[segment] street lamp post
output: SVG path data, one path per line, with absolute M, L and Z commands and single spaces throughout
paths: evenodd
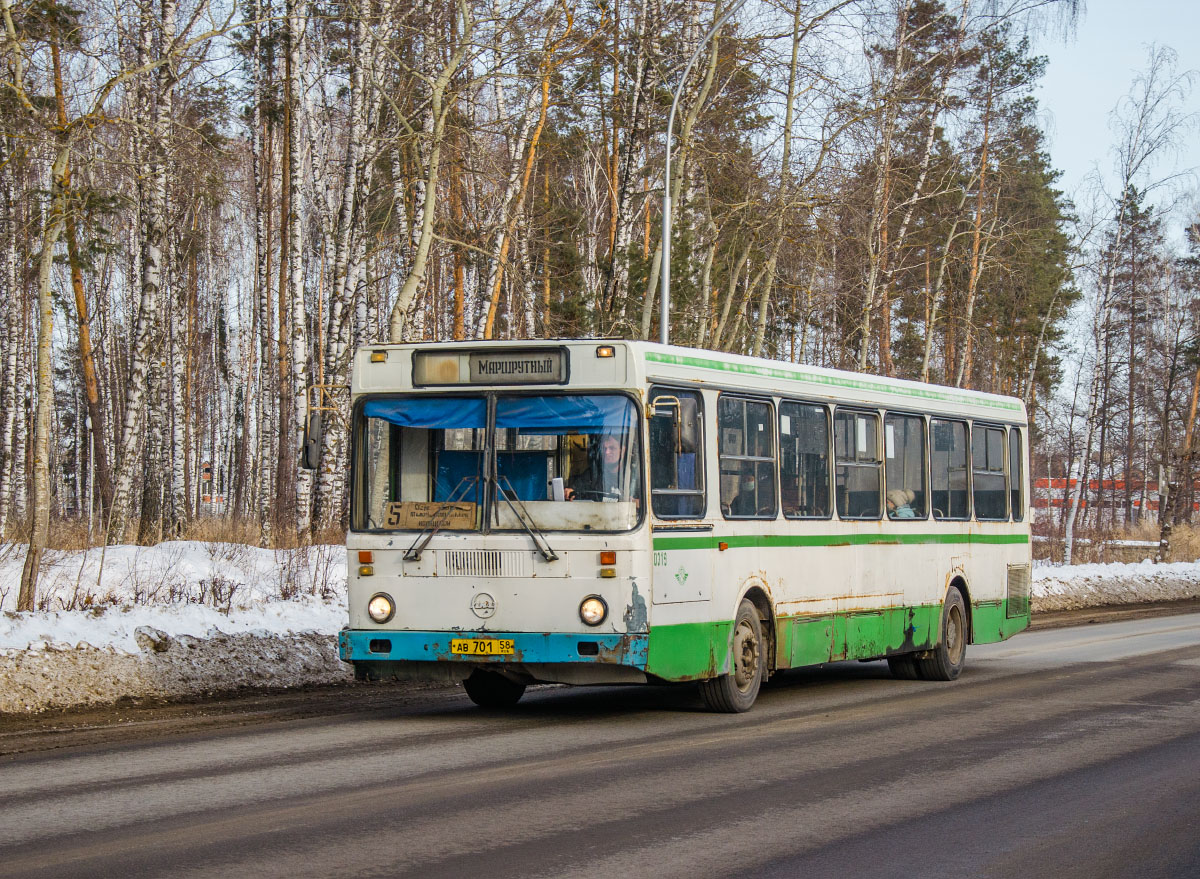
M 681 94 L 691 70 L 701 51 L 733 14 L 747 1 L 735 0 L 729 8 L 715 23 L 698 44 L 691 55 L 675 90 L 668 120 L 664 169 L 664 184 L 662 218 L 661 272 L 660 341 L 665 345 L 669 341 L 671 236 L 672 230 L 671 180 L 670 174 L 673 126 Z

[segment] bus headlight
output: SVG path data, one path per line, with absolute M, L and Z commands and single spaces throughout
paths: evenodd
M 376 593 L 369 601 L 367 607 L 368 614 L 374 622 L 382 624 L 388 622 L 394 616 L 395 610 L 394 603 L 390 596 L 384 593 Z
M 606 604 L 600 596 L 592 595 L 584 599 L 579 608 L 580 619 L 588 626 L 599 626 L 606 618 L 608 609 Z

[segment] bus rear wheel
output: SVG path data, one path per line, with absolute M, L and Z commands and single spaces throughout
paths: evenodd
M 965 606 L 961 593 L 957 587 L 951 587 L 947 594 L 942 613 L 941 637 L 937 646 L 923 654 L 918 654 L 915 659 L 916 670 L 922 679 L 933 681 L 950 681 L 958 678 L 965 664 L 965 653 L 968 636 Z
M 483 708 L 504 708 L 513 706 L 520 700 L 526 688 L 524 684 L 518 683 L 496 672 L 477 669 L 463 682 L 464 688 L 471 701 Z
M 887 656 L 888 666 L 893 676 L 899 679 L 910 680 L 919 679 L 915 655 L 911 653 Z
M 765 672 L 764 664 L 766 655 L 762 627 L 755 604 L 748 600 L 742 600 L 734 623 L 732 641 L 733 672 L 714 679 L 700 682 L 700 692 L 709 710 L 725 713 L 740 713 L 749 710 L 754 703 L 762 684 Z

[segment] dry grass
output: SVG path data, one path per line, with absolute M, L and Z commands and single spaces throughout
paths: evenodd
M 191 521 L 184 529 L 181 539 L 212 543 L 222 543 L 259 545 L 260 533 L 257 523 L 238 517 L 227 518 L 205 517 Z
M 1076 529 L 1072 560 L 1074 564 L 1121 562 L 1137 562 L 1147 558 L 1153 559 L 1160 536 L 1160 525 L 1156 522 L 1144 522 L 1128 528 L 1102 529 Z M 1200 526 L 1183 523 L 1172 528 L 1168 562 L 1188 562 L 1200 560 Z M 1063 560 L 1063 537 L 1060 530 L 1047 535 L 1049 539 L 1035 544 L 1035 557 L 1059 562 Z M 1140 546 L 1121 545 L 1128 541 L 1154 545 Z M 1042 528 L 1037 533 L 1046 533 Z
M 226 543 L 259 546 L 261 535 L 257 522 L 238 517 L 225 518 L 205 517 L 189 522 L 177 538 L 164 537 L 164 540 L 175 539 L 212 543 Z M 105 536 L 102 525 L 99 521 L 94 522 L 91 535 L 86 520 L 54 518 L 50 523 L 47 550 L 82 550 L 103 545 Z M 337 526 L 319 530 L 310 537 L 294 531 L 283 534 L 276 534 L 266 548 L 275 549 L 293 549 L 305 546 L 322 544 L 345 545 L 346 531 Z M 0 543 L 27 544 L 30 536 L 30 521 L 10 521 Z M 128 540 L 113 542 L 136 543 L 136 527 L 130 526 Z

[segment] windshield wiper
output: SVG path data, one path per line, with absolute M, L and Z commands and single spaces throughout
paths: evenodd
M 426 524 L 413 543 L 405 553 L 403 559 L 409 561 L 417 561 L 432 538 L 442 527 L 446 522 L 453 507 L 465 495 L 467 490 L 478 482 L 478 476 L 465 476 L 450 493 L 449 498 L 441 503 L 428 520 Z M 463 493 L 459 494 L 461 488 Z
M 507 490 L 501 487 L 496 477 L 491 477 L 490 481 L 494 485 L 495 494 L 503 498 L 531 538 L 546 561 L 556 561 L 559 557 L 550 546 L 544 534 L 538 527 L 533 519 L 528 513 L 519 497 L 507 477 L 503 477 L 508 486 Z M 493 496 L 493 506 L 495 501 Z

